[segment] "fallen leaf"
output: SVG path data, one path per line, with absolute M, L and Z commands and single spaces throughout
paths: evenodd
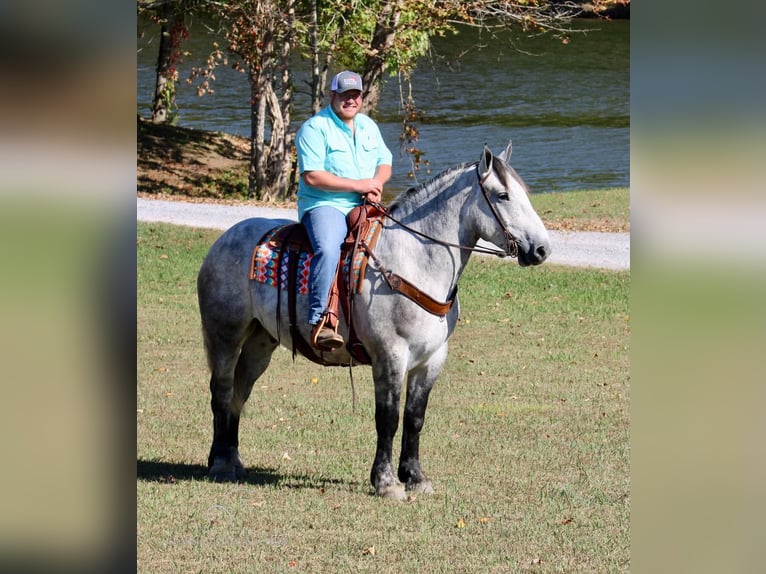
M 464 519 L 465 518 L 459 518 L 456 523 L 455 526 L 455 527 L 460 529 L 466 527 L 466 523 Z
M 479 519 L 479 523 L 482 524 L 487 524 L 490 520 L 490 518 L 488 517 L 480 517 Z
M 289 461 L 292 460 L 288 453 L 289 452 L 284 452 L 281 459 Z
M 366 548 L 362 550 L 362 555 L 366 555 L 375 556 L 376 552 L 374 545 Z
M 169 258 L 167 254 L 161 254 L 159 257 L 159 259 L 162 259 L 167 260 Z
M 310 381 L 312 385 L 313 384 L 317 384 L 318 382 L 318 378 L 316 377 L 312 377 Z
M 292 560 L 287 563 L 288 567 L 292 567 L 290 568 L 296 567 L 298 563 L 297 562 L 296 560 Z

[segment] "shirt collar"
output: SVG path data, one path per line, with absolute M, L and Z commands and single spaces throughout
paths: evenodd
M 338 117 L 331 105 L 327 105 L 327 109 L 333 121 L 337 127 L 344 131 L 349 135 L 353 134 L 352 133 L 351 129 Z M 358 123 L 356 122 L 356 118 L 354 118 L 354 125 L 355 129 L 358 129 Z

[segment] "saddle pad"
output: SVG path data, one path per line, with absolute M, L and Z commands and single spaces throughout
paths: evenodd
M 279 284 L 284 291 L 288 288 L 288 272 L 290 260 L 297 254 L 292 250 L 286 250 L 282 256 L 281 249 L 281 241 L 274 239 L 283 227 L 277 227 L 269 232 L 254 248 L 251 264 L 250 279 L 275 287 Z M 313 254 L 309 251 L 301 251 L 298 255 L 298 283 L 296 287 L 297 292 L 303 295 L 308 295 L 310 264 Z
M 295 257 L 295 251 L 291 250 L 282 251 L 282 241 L 279 234 L 283 227 L 278 227 L 267 233 L 264 237 L 255 247 L 253 253 L 249 279 L 275 287 L 280 286 L 285 291 L 288 287 L 288 271 L 291 257 Z M 349 292 L 359 292 L 360 288 L 361 270 L 367 256 L 365 250 L 359 250 L 356 254 L 352 265 L 350 251 L 343 250 L 341 266 L 343 278 L 352 278 Z M 313 254 L 309 249 L 300 251 L 298 255 L 298 283 L 295 290 L 302 295 L 308 295 L 310 265 Z M 381 227 L 381 221 L 373 221 L 363 239 L 372 247 L 376 238 L 376 231 Z M 354 274 L 349 274 L 349 266 Z

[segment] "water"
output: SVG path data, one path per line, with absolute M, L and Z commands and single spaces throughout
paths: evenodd
M 406 177 L 411 168 L 409 157 L 400 150 L 399 86 L 395 77 L 386 80 L 376 116 L 384 138 L 394 155 L 393 175 L 387 188 L 395 194 L 457 163 L 477 160 L 485 143 L 497 153 L 513 140 L 512 163 L 533 192 L 629 187 L 629 21 L 603 22 L 584 20 L 575 22 L 576 27 L 594 31 L 573 35 L 568 45 L 548 37 L 521 38 L 506 30 L 489 34 L 465 27 L 457 36 L 435 39 L 432 56 L 422 60 L 413 76 L 413 97 L 425 117 L 418 125 L 420 132 L 419 146 L 430 163 L 431 173 L 418 172 L 416 180 Z M 192 87 L 178 84 L 179 125 L 249 136 L 249 87 L 245 75 L 225 66 L 216 70 L 215 94 L 199 98 Z M 145 25 L 145 36 L 138 41 L 137 74 L 137 112 L 148 117 L 155 78 L 157 28 Z M 181 79 L 187 77 L 189 69 L 210 52 L 213 39 L 199 22 L 194 22 L 189 41 L 182 46 L 193 54 L 179 67 Z M 293 126 L 297 128 L 308 115 L 308 95 L 297 92 Z M 482 50 L 472 49 L 478 42 L 484 46 Z

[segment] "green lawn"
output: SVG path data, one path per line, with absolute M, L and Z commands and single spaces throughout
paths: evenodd
M 629 537 L 630 495 L 629 468 L 629 273 L 546 266 L 528 269 L 492 258 L 473 257 L 461 281 L 461 321 L 451 341 L 449 360 L 432 393 L 420 448 L 423 466 L 437 493 L 400 503 L 376 499 L 367 480 L 375 448 L 371 370 L 361 366 L 354 371 L 358 405 L 353 413 L 348 369 L 323 369 L 280 348 L 266 374 L 257 381 L 241 421 L 240 450 L 249 474 L 244 484 L 214 484 L 205 480 L 205 464 L 212 434 L 207 371 L 201 340 L 195 290 L 196 272 L 209 246 L 221 232 L 143 223 L 138 224 L 137 550 L 139 572 L 376 572 L 626 572 L 630 570 Z

